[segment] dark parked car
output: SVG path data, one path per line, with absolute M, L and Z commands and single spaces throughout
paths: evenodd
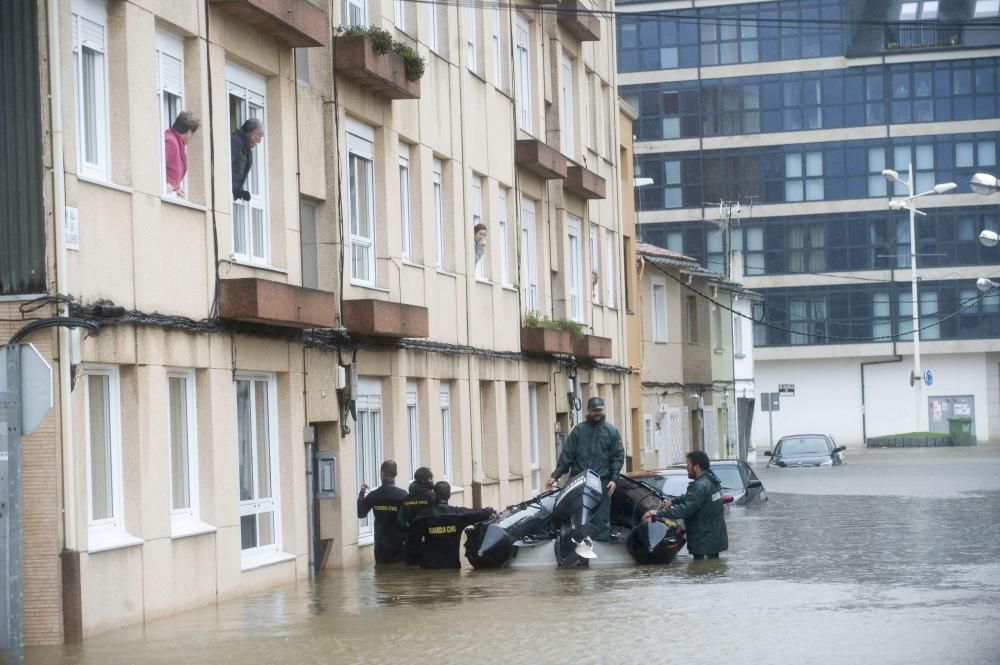
M 770 457 L 768 467 L 818 467 L 842 465 L 845 461 L 845 447 L 839 446 L 832 436 L 821 434 L 799 434 L 782 437 L 778 442 L 773 451 L 765 451 L 764 455 Z
M 721 481 L 724 495 L 731 497 L 731 505 L 744 506 L 760 501 L 767 501 L 767 494 L 761 482 L 749 465 L 739 460 L 716 460 L 711 462 L 711 469 Z M 627 475 L 649 484 L 670 496 L 683 496 L 690 481 L 685 467 L 676 466 L 654 471 L 636 472 Z

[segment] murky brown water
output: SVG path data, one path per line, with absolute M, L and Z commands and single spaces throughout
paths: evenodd
M 722 560 L 693 562 L 684 551 L 670 567 L 579 570 L 419 571 L 330 571 L 311 583 L 264 593 L 100 636 L 78 646 L 28 649 L 28 663 L 210 663 L 214 665 L 260 663 L 607 663 L 611 662 L 821 664 L 986 665 L 1000 663 L 1000 446 L 981 446 L 974 450 L 852 452 L 847 466 L 838 469 L 761 471 L 772 500 L 762 508 L 733 512 L 728 519 L 731 549 Z

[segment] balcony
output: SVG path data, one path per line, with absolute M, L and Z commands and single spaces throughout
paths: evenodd
M 558 22 L 562 27 L 572 34 L 580 41 L 599 41 L 601 37 L 600 19 L 578 0 L 562 0 L 559 3 Z
M 399 338 L 425 338 L 429 336 L 428 309 L 424 307 L 372 299 L 353 299 L 342 301 L 342 324 L 351 335 Z
M 573 165 L 567 168 L 567 176 L 563 183 L 564 190 L 571 192 L 585 199 L 606 199 L 606 183 L 605 179 L 593 172 L 581 166 Z
M 235 16 L 264 34 L 269 35 L 291 47 L 321 47 L 327 45 L 328 21 L 324 11 L 306 0 L 209 0 L 211 4 L 218 7 Z
M 937 48 L 953 48 L 962 46 L 962 29 L 960 25 L 932 22 L 916 22 L 912 23 L 893 23 L 885 26 L 885 50 L 907 50 Z
M 337 73 L 354 81 L 367 90 L 386 99 L 418 99 L 420 95 L 420 82 L 407 79 L 405 64 L 401 56 L 393 52 L 379 54 L 374 51 L 370 40 L 362 36 L 340 36 L 335 39 L 335 65 Z
M 589 359 L 612 358 L 612 339 L 591 335 L 584 335 L 581 339 L 574 342 L 573 349 L 574 355 L 578 358 Z
M 336 324 L 336 296 L 332 293 L 256 278 L 222 279 L 219 307 L 221 319 L 292 328 L 333 328 Z
M 515 161 L 517 167 L 534 174 L 545 180 L 562 179 L 567 178 L 567 166 L 566 159 L 559 151 L 552 148 L 542 141 L 534 139 L 516 140 Z
M 572 354 L 573 350 L 572 339 L 568 331 L 548 328 L 527 326 L 521 328 L 521 347 L 523 352 L 552 355 L 557 354 Z

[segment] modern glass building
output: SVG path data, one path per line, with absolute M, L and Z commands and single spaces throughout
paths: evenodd
M 1000 247 L 984 247 L 976 240 L 982 229 L 999 229 L 1000 197 L 973 194 L 968 182 L 977 171 L 1000 175 L 1000 2 L 996 0 L 821 0 L 740 2 L 618 2 L 618 39 L 621 96 L 640 111 L 635 127 L 637 177 L 653 180 L 636 191 L 640 239 L 696 258 L 711 271 L 727 272 L 765 297 L 754 309 L 755 376 L 758 393 L 777 391 L 780 384 L 796 386 L 774 415 L 774 437 L 803 431 L 833 433 L 843 444 L 856 445 L 869 436 L 912 431 L 918 424 L 916 408 L 926 409 L 923 421 L 931 431 L 948 431 L 949 417 L 972 416 L 978 439 L 1000 438 L 1000 292 L 978 292 L 976 278 L 1000 276 Z M 906 188 L 883 177 L 883 169 L 896 170 L 904 181 L 912 163 L 915 192 L 931 191 L 936 183 L 957 183 L 952 192 L 919 198 L 914 243 L 917 256 L 921 367 L 932 371 L 918 408 L 909 376 L 914 366 L 909 212 L 888 207 L 889 201 L 906 195 Z M 754 440 L 757 450 L 768 448 L 767 418 L 755 418 Z M 723 211 L 733 224 L 720 225 Z

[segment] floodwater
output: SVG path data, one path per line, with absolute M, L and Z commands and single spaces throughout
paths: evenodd
M 974 448 L 867 451 L 850 449 L 847 466 L 830 469 L 758 470 L 771 499 L 759 509 L 734 509 L 727 520 L 731 549 L 718 561 L 693 561 L 684 550 L 669 567 L 556 570 L 444 571 L 374 570 L 328 571 L 312 582 L 266 592 L 92 638 L 81 645 L 28 649 L 26 662 L 59 665 L 65 663 L 210 663 L 214 665 L 260 663 L 608 663 L 612 662 L 810 664 L 986 665 L 1000 663 L 1000 445 L 981 445 Z

